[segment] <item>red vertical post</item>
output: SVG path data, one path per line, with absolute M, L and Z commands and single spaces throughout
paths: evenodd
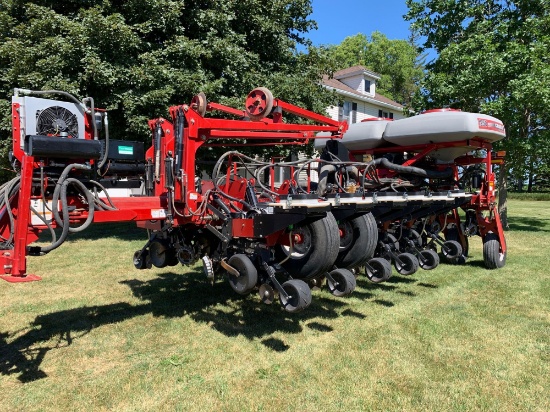
M 26 272 L 26 250 L 29 230 L 30 216 L 30 203 L 32 187 L 33 168 L 34 158 L 23 154 L 20 186 L 17 198 L 17 207 L 14 216 L 15 225 L 14 236 L 14 249 L 1 251 L 3 257 L 0 261 L 3 265 L 3 271 L 5 275 L 0 276 L 2 278 L 10 282 L 25 282 L 38 280 L 42 279 L 35 275 L 28 275 Z M 8 205 L 5 207 L 12 207 Z

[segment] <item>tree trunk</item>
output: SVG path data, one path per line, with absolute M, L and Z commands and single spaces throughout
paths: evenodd
M 534 156 L 530 156 L 529 158 L 529 162 L 528 181 L 528 188 L 527 190 L 530 194 L 532 191 L 534 176 Z
M 508 230 L 509 228 L 507 216 L 507 178 L 506 180 L 507 172 L 507 167 L 505 163 L 504 163 L 499 166 L 498 187 L 498 212 L 500 215 L 502 226 L 504 230 Z

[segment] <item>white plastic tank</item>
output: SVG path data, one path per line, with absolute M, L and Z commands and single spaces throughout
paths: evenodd
M 503 123 L 498 119 L 485 114 L 472 113 L 446 109 L 439 109 L 419 115 L 395 121 L 388 124 L 383 134 L 383 139 L 388 142 L 402 146 L 433 143 L 442 143 L 459 141 L 471 139 L 475 137 L 491 143 L 500 140 L 506 136 Z
M 383 134 L 387 124 L 393 122 L 388 119 L 373 118 L 362 122 L 349 125 L 347 132 L 344 134 L 343 138 L 338 140 L 349 150 L 364 150 L 376 148 L 381 146 L 385 143 L 383 139 Z M 321 150 L 325 147 L 327 139 L 315 139 L 314 145 L 317 150 Z M 326 132 L 317 133 L 317 136 L 330 136 L 330 133 Z

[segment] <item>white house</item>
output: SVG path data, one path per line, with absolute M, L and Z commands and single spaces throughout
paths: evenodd
M 399 119 L 404 118 L 402 105 L 376 92 L 376 82 L 380 79 L 380 75 L 362 66 L 355 66 L 335 72 L 332 78 L 325 77 L 322 82 L 325 87 L 334 91 L 341 96 L 344 102 L 342 106 L 332 106 L 327 109 L 329 116 L 335 120 L 347 120 L 349 124 L 360 122 L 367 118 L 380 117 L 394 119 Z

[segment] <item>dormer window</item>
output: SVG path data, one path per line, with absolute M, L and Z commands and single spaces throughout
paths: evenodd
M 364 92 L 369 93 L 370 95 L 371 91 L 371 81 L 366 79 L 364 81 Z

